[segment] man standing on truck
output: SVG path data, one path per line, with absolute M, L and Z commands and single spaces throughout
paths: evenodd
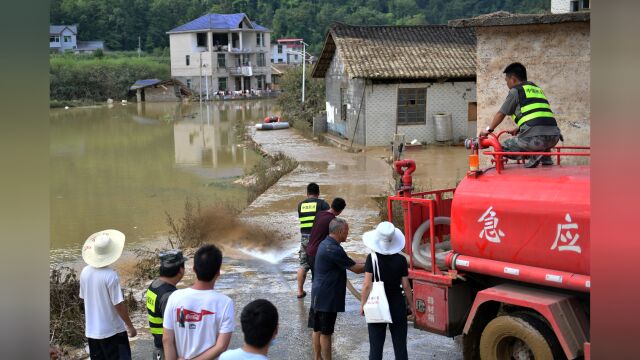
M 299 252 L 299 259 L 300 267 L 297 272 L 297 281 L 298 287 L 297 298 L 300 299 L 307 295 L 303 288 L 307 273 L 311 268 L 307 255 L 307 248 L 309 241 L 311 230 L 317 213 L 329 209 L 329 204 L 325 201 L 319 198 L 320 189 L 318 184 L 313 182 L 308 184 L 307 189 L 307 198 L 298 204 L 298 217 L 300 222 L 301 240 L 301 244 Z
M 506 84 L 510 90 L 506 99 L 487 128 L 481 131 L 479 136 L 487 137 L 504 119 L 506 115 L 510 115 L 518 126 L 507 131 L 513 136 L 502 143 L 502 150 L 506 152 L 549 152 L 562 138 L 561 134 L 548 101 L 542 89 L 534 83 L 527 80 L 526 67 L 520 63 L 516 62 L 507 66 L 504 71 Z M 524 166 L 528 168 L 535 168 L 540 162 L 544 165 L 554 165 L 550 156 L 532 156 Z M 510 158 L 520 159 L 520 156 L 514 156 Z

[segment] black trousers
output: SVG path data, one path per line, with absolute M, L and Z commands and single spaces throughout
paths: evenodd
M 406 304 L 403 296 L 400 293 L 399 295 L 389 296 L 388 297 L 392 322 L 391 324 L 379 323 L 368 323 L 369 341 L 370 345 L 369 360 L 382 360 L 383 356 L 383 349 L 386 336 L 387 324 L 390 331 L 396 360 L 408 360 L 407 345 L 407 333 L 408 329 L 407 322 L 407 313 Z
M 88 338 L 90 357 L 91 360 L 131 360 L 131 352 L 127 332 L 122 332 L 104 339 L 96 339 Z

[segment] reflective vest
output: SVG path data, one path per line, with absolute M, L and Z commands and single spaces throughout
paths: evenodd
M 301 202 L 298 206 L 298 215 L 300 223 L 301 233 L 310 233 L 317 212 L 328 209 L 329 207 L 324 200 L 316 198 L 308 198 Z
M 170 295 L 177 287 L 167 283 L 163 282 L 160 286 L 154 287 L 152 282 L 146 293 L 146 304 L 150 329 L 150 333 L 153 334 L 155 346 L 161 348 L 162 346 L 163 322 L 163 313 L 161 307 L 160 309 L 161 297 Z
M 518 93 L 520 109 L 520 115 L 511 115 L 519 128 L 525 123 L 530 126 L 537 126 L 541 125 L 546 126 L 557 126 L 556 120 L 542 89 L 533 83 L 527 81 L 516 86 Z

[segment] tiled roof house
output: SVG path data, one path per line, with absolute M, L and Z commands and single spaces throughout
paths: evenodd
M 450 141 L 461 141 L 468 136 L 469 120 L 475 120 L 475 74 L 476 40 L 473 28 L 452 28 L 445 25 L 401 26 L 354 26 L 337 23 L 332 25 L 326 35 L 322 53 L 312 72 L 313 77 L 325 79 L 326 95 L 327 126 L 329 131 L 344 138 L 351 139 L 357 144 L 369 146 L 388 145 L 396 133 L 405 135 L 405 139 L 431 143 L 437 141 L 433 115 L 443 113 L 451 115 Z M 475 132 L 475 122 L 471 125 Z

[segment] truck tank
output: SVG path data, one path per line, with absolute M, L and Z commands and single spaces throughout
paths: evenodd
M 588 166 L 556 166 L 528 169 L 515 165 L 507 167 L 499 174 L 492 168 L 477 177 L 465 177 L 456 189 L 451 212 L 451 245 L 454 253 L 475 257 L 590 276 L 590 170 Z

